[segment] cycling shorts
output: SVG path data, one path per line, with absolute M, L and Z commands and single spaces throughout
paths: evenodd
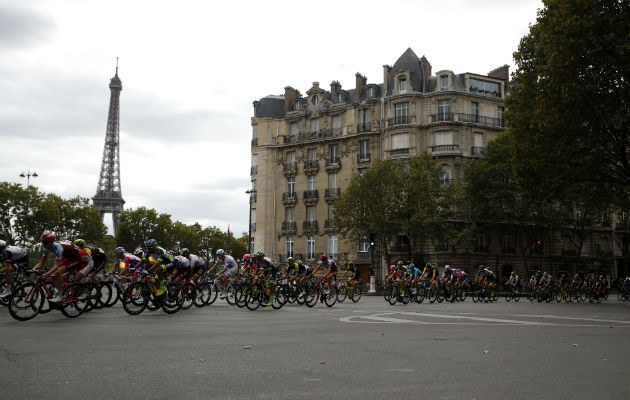
M 238 272 L 238 266 L 234 266 L 230 268 L 229 268 L 223 272 L 226 276 L 231 277 L 237 274 Z
M 95 260 L 94 262 L 94 266 L 91 272 L 95 273 L 99 273 L 103 269 L 106 264 L 106 259 L 102 258 L 104 259 Z
M 192 271 L 193 275 L 199 275 L 203 274 L 203 273 L 205 269 L 205 265 L 200 265 L 195 267 L 194 267 Z

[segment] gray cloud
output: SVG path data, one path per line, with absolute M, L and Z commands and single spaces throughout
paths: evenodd
M 48 38 L 55 29 L 55 25 L 52 19 L 38 11 L 24 6 L 22 2 L 8 2 L 4 3 L 0 3 L 0 49 L 11 50 L 35 46 L 40 43 L 48 41 Z M 19 4 L 19 7 L 13 7 L 14 4 Z

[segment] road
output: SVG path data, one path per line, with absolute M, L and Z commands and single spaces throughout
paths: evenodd
M 601 304 L 507 303 L 502 299 L 495 303 L 415 304 L 390 306 L 379 297 L 364 297 L 359 303 L 343 302 L 329 308 L 319 304 L 312 309 L 290 304 L 280 310 L 262 309 L 253 312 L 220 303 L 171 315 L 158 311 L 129 317 L 119 305 L 68 320 L 56 311 L 27 322 L 14 321 L 5 309 L 0 309 L 0 391 L 0 399 L 124 399 L 128 398 L 147 399 L 377 399 L 404 398 L 433 399 L 630 399 L 630 304 L 610 300 Z

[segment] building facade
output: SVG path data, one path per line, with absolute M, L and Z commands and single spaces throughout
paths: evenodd
M 472 160 L 486 156 L 486 144 L 504 130 L 504 101 L 509 92 L 509 73 L 507 64 L 486 74 L 458 73 L 447 70 L 433 72 L 429 61 L 408 48 L 392 66 L 383 65 L 383 83 L 369 83 L 363 75 L 357 73 L 354 87 L 347 89 L 334 80 L 327 91 L 315 81 L 304 95 L 288 85 L 283 95 L 266 97 L 254 102 L 254 114 L 252 118 L 251 205 L 251 251 L 261 251 L 281 262 L 290 256 L 314 263 L 322 252 L 343 263 L 353 261 L 361 266 L 365 275 L 370 261 L 368 241 L 351 242 L 342 237 L 331 221 L 335 200 L 339 197 L 354 174 L 361 174 L 376 160 L 401 159 L 418 156 L 424 151 L 429 152 L 442 166 L 444 184 L 463 179 L 465 166 Z M 417 250 L 429 261 L 471 268 L 480 263 L 489 264 L 499 272 L 521 268 L 523 274 L 528 272 L 506 238 L 481 238 L 469 248 L 456 248 L 449 243 Z M 408 241 L 403 235 L 392 247 L 393 255 L 399 254 L 401 259 L 408 259 Z M 541 256 L 534 252 L 531 257 L 534 265 Z M 377 277 L 383 271 L 377 268 Z

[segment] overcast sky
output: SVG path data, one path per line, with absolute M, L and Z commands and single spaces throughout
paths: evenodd
M 30 170 L 39 173 L 30 183 L 66 198 L 78 195 L 89 197 L 95 195 L 101 163 L 110 95 L 109 80 L 114 75 L 116 58 L 120 56 L 119 73 L 123 87 L 120 102 L 121 189 L 128 209 L 144 206 L 172 215 L 173 220 L 229 228 L 239 234 L 247 230 L 250 151 L 252 102 L 268 95 L 284 94 L 284 86 L 291 86 L 305 93 L 316 80 L 325 89 L 336 79 L 347 89 L 353 89 L 357 71 L 367 77 L 369 83 L 382 83 L 382 65 L 392 65 L 409 46 L 419 56 L 425 55 L 435 71 L 486 73 L 507 63 L 514 72 L 513 53 L 535 19 L 542 2 L 529 0 L 327 1 L 184 1 L 128 0 L 24 1 L 0 0 L 0 135 L 1 139 L 0 180 L 27 184 L 18 174 Z

